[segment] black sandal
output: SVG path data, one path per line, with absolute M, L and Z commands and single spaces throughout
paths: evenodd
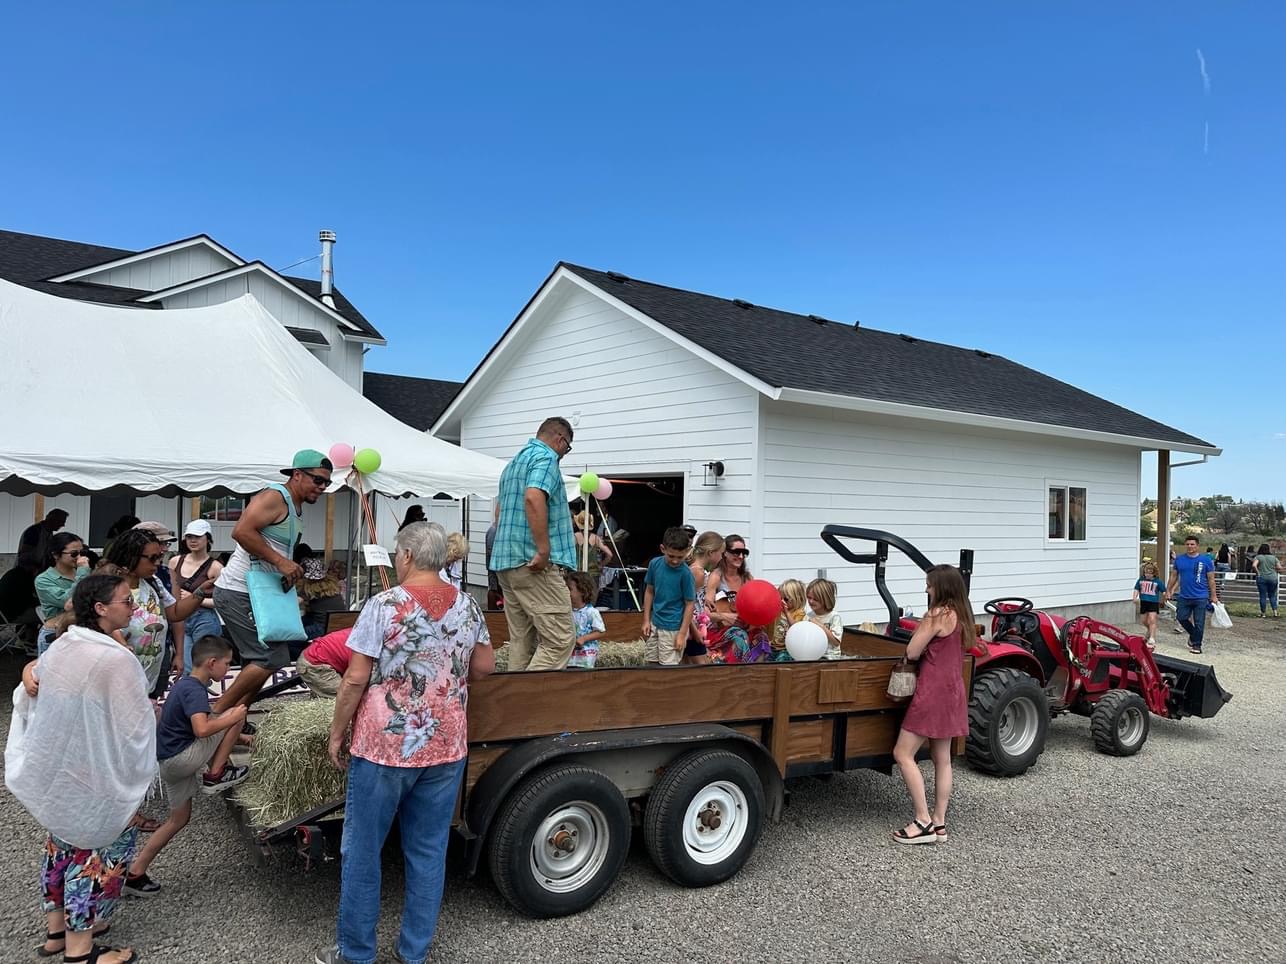
M 900 844 L 936 844 L 938 840 L 938 835 L 932 821 L 924 824 L 914 818 L 912 822 L 919 832 L 914 834 L 909 834 L 903 829 L 896 830 L 893 834 L 893 839 Z
M 66 934 L 65 930 L 60 932 L 47 932 L 44 942 L 35 949 L 37 956 L 44 958 L 55 957 L 64 953 L 63 949 L 49 951 L 45 949 L 44 944 L 53 941 L 63 941 L 65 946 L 65 938 Z M 93 937 L 97 938 L 106 935 L 111 929 L 110 923 L 100 930 L 93 932 Z
M 94 944 L 91 951 L 87 954 L 70 957 L 64 955 L 63 960 L 64 964 L 95 964 L 103 954 L 119 952 L 123 949 L 98 944 Z M 139 959 L 137 951 L 131 951 L 130 956 L 118 964 L 133 964 Z

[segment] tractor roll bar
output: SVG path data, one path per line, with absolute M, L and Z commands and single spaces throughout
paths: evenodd
M 934 564 L 917 548 L 902 537 L 880 530 L 832 524 L 825 526 L 821 533 L 822 540 L 845 561 L 859 565 L 873 565 L 875 569 L 875 584 L 878 593 L 888 609 L 890 627 L 897 627 L 902 611 L 885 583 L 889 546 L 895 547 L 923 571 L 927 572 Z M 961 549 L 959 566 L 967 591 L 970 586 L 973 566 L 973 550 Z M 856 539 L 875 543 L 875 551 L 871 553 L 857 553 L 842 543 L 840 539 Z

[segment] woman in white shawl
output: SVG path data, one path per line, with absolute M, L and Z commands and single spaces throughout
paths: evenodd
M 135 607 L 128 582 L 118 576 L 92 575 L 79 582 L 72 594 L 76 623 L 41 656 L 30 681 L 38 694 L 33 698 L 21 686 L 14 694 L 14 714 L 5 755 L 6 786 L 47 831 L 41 875 L 42 905 L 47 915 L 47 938 L 37 953 L 48 958 L 62 952 L 65 963 L 128 964 L 138 959 L 136 952 L 94 944 L 94 937 L 103 934 L 120 894 L 138 832 L 131 822 L 156 773 L 155 716 L 148 698 L 144 670 L 133 654 L 107 635 L 128 625 Z

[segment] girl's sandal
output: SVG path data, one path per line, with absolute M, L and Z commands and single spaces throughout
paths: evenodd
M 53 950 L 46 949 L 45 944 L 52 942 L 63 942 L 65 948 L 65 931 L 58 932 L 47 932 L 44 943 L 35 949 L 37 956 L 43 958 L 55 957 L 64 953 L 64 947 Z M 107 934 L 111 928 L 110 922 L 100 930 L 95 930 L 92 936 L 97 939 Z
M 936 844 L 939 838 L 932 822 L 922 823 L 917 820 L 911 821 L 917 829 L 917 833 L 909 834 L 903 829 L 896 830 L 892 836 L 897 843 L 910 845 L 931 844 Z
M 944 824 L 934 824 L 934 831 L 940 841 L 945 841 L 949 839 L 948 835 L 947 826 Z
M 96 964 L 103 954 L 120 953 L 124 950 L 94 943 L 91 951 L 87 954 L 72 956 L 64 955 L 63 960 L 64 964 Z M 131 949 L 129 957 L 122 960 L 118 964 L 132 964 L 139 959 L 137 952 Z

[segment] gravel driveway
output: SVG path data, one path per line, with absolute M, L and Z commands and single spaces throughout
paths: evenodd
M 1024 777 L 998 781 L 958 767 L 949 844 L 916 848 L 895 847 L 887 835 L 910 816 L 901 778 L 866 772 L 796 783 L 782 823 L 768 826 L 749 865 L 728 884 L 701 891 L 678 889 L 651 867 L 638 840 L 621 878 L 594 908 L 574 918 L 532 921 L 514 913 L 485 879 L 469 880 L 450 870 L 434 962 L 776 962 L 813 960 L 876 961 L 1276 961 L 1286 959 L 1286 848 L 1280 839 L 1286 823 L 1286 700 L 1286 622 L 1239 620 L 1235 630 L 1208 635 L 1206 655 L 1235 699 L 1213 720 L 1155 721 L 1146 748 L 1135 758 L 1116 759 L 1094 753 L 1087 718 L 1059 717 L 1040 763 Z M 113 940 L 134 945 L 148 962 L 311 962 L 313 949 L 331 942 L 339 879 L 335 863 L 306 874 L 292 856 L 257 867 L 229 812 L 217 798 L 198 796 L 193 822 L 151 868 L 165 890 L 154 899 L 126 901 L 116 919 Z M 41 832 L 12 796 L 0 790 L 0 962 L 31 960 L 41 929 L 36 880 Z M 391 962 L 401 895 L 400 864 L 387 858 L 381 947 Z M 18 666 L 7 660 L 0 669 L 6 695 L 16 680 Z M 1165 623 L 1161 651 L 1186 656 Z M 10 700 L 4 696 L 1 722 L 7 727 Z

